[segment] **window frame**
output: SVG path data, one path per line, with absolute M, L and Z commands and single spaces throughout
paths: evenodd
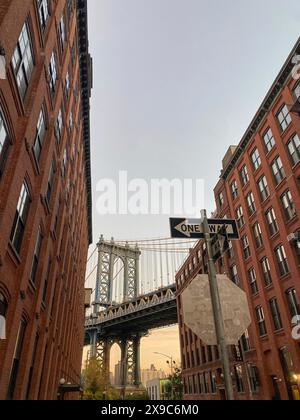
M 263 202 L 267 200 L 270 196 L 270 191 L 267 179 L 265 175 L 264 175 L 260 177 L 257 183 L 260 195 L 261 201 Z
M 41 29 L 41 32 L 44 33 L 47 27 L 50 15 L 50 8 L 49 1 L 47 0 L 37 0 L 37 4 L 39 20 L 39 24 Z M 45 16 L 45 11 L 44 7 L 46 3 L 47 8 L 46 13 L 47 11 L 47 16 Z
M 250 181 L 249 172 L 246 164 L 244 165 L 243 165 L 240 171 L 240 177 L 243 187 L 245 187 Z
M 269 300 L 269 305 L 272 317 L 273 323 L 275 330 L 275 332 L 279 331 L 283 329 L 282 317 L 281 316 L 280 310 L 278 305 L 278 301 L 276 297 L 273 297 L 273 298 Z
M 252 228 L 254 236 L 256 247 L 258 249 L 260 249 L 263 245 L 263 238 L 261 226 L 259 222 L 256 222 L 253 226 Z
M 17 43 L 13 52 L 12 59 L 12 67 L 19 94 L 22 102 L 24 102 L 33 75 L 35 64 L 35 57 L 32 38 L 29 22 L 30 21 L 26 20 L 21 30 Z M 24 38 L 24 30 L 26 30 L 26 37 L 28 38 L 28 42 L 25 43 L 25 45 L 23 53 L 21 47 L 22 43 L 22 39 Z M 28 59 L 29 67 L 28 73 L 24 64 L 26 58 Z M 25 86 L 21 85 L 20 75 L 21 71 L 23 75 L 23 79 L 22 82 L 25 82 Z M 18 55 L 18 59 L 16 59 L 16 55 Z
M 288 222 L 292 220 L 296 215 L 297 213 L 294 201 L 292 195 L 291 191 L 288 189 L 281 195 L 280 199 L 283 210 L 285 216 L 285 220 Z
M 250 217 L 255 213 L 256 213 L 257 209 L 256 207 L 254 195 L 252 191 L 251 191 L 247 194 L 246 198 L 248 209 L 248 210 Z
M 255 147 L 252 152 L 251 155 L 251 160 L 253 167 L 253 168 L 255 172 L 261 167 L 262 163 L 262 162 L 261 158 L 260 153 L 257 147 Z
M 278 121 L 281 132 L 284 133 L 288 127 L 289 127 L 292 122 L 292 118 L 286 104 L 283 104 L 281 108 L 279 110 L 276 115 L 277 121 Z M 284 114 L 283 110 L 286 110 L 287 112 L 288 113 Z M 282 115 L 282 120 L 280 119 L 280 115 Z M 288 122 L 286 121 L 291 120 Z
M 246 260 L 250 258 L 251 256 L 251 252 L 249 239 L 247 235 L 244 235 L 241 239 L 242 243 L 243 253 Z
M 56 88 L 58 79 L 58 74 L 57 57 L 55 49 L 52 52 L 49 62 L 48 69 L 49 82 L 48 84 L 50 91 L 51 97 L 53 98 L 56 92 Z
M 300 139 L 298 134 L 296 132 L 289 140 L 287 144 L 287 148 L 292 165 L 295 166 L 300 162 Z M 295 138 L 297 138 L 299 142 L 299 145 L 298 148 L 295 142 Z M 291 149 L 291 145 L 292 146 L 294 150 L 292 153 Z M 294 160 L 294 156 L 295 154 L 297 158 L 295 159 Z M 300 85 L 299 83 L 299 87 L 300 89 Z
M 281 157 L 279 155 L 272 161 L 271 166 L 271 168 L 276 185 L 277 186 L 286 178 L 286 174 L 282 161 Z M 280 161 L 280 165 L 279 163 Z M 275 170 L 276 168 L 276 172 Z
M 14 250 L 19 254 L 21 250 L 25 231 L 29 213 L 30 209 L 31 201 L 32 201 L 30 191 L 27 180 L 25 179 L 22 184 L 20 192 L 16 209 L 15 216 L 11 231 L 10 238 L 10 242 Z
M 289 274 L 290 274 L 290 269 L 288 260 L 284 245 L 279 245 L 279 246 L 275 248 L 275 253 L 276 259 L 281 277 L 283 277 Z
M 2 176 L 8 156 L 10 147 L 12 143 L 11 138 L 10 131 L 9 131 L 7 122 L 2 108 L 0 104 L 0 178 Z M 2 129 L 4 131 L 5 137 L 2 138 L 1 133 Z
M 41 226 L 42 225 L 39 225 L 37 234 L 36 239 L 33 256 L 32 259 L 32 265 L 31 269 L 30 278 L 31 283 L 35 285 L 36 283 L 38 269 L 40 258 L 42 245 L 43 239 L 43 230 Z
M 273 207 L 270 207 L 266 212 L 265 214 L 269 232 L 271 237 L 275 236 L 279 231 L 279 228 L 277 219 L 275 211 Z
M 240 205 L 236 210 L 237 222 L 239 229 L 241 229 L 245 224 L 245 217 L 243 207 Z
M 261 338 L 267 336 L 268 333 L 266 325 L 266 320 L 264 310 L 265 309 L 261 306 L 263 305 L 258 305 L 255 309 L 256 317 L 259 330 L 259 335 Z
M 259 292 L 258 286 L 257 279 L 256 271 L 254 267 L 251 267 L 248 271 L 248 277 L 251 291 L 252 295 L 253 296 L 257 295 Z
M 273 284 L 272 273 L 272 272 L 269 259 L 266 255 L 260 262 L 261 264 L 264 280 L 265 286 L 268 287 L 272 285 Z
M 272 130 L 270 126 L 264 133 L 263 135 L 263 139 L 266 151 L 267 154 L 271 152 L 274 148 L 276 145 L 276 141 Z
M 46 117 L 45 106 L 43 105 L 39 114 L 36 130 L 36 134 L 35 139 L 33 146 L 33 151 L 36 162 L 38 163 L 40 162 L 46 135 L 47 131 L 47 122 Z

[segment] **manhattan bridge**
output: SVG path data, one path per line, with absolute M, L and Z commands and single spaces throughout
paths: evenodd
M 108 380 L 110 369 L 110 352 L 114 344 L 118 344 L 121 351 L 121 388 L 138 388 L 140 384 L 140 344 L 142 338 L 148 336 L 150 330 L 170 326 L 177 323 L 176 287 L 175 282 L 176 273 L 194 245 L 191 241 L 187 242 L 169 239 L 151 239 L 139 241 L 106 241 L 102 235 L 96 248 L 89 257 L 86 284 L 93 286 L 93 302 L 91 311 L 86 318 L 85 327 L 85 345 L 90 347 L 89 355 L 98 359 L 104 377 Z

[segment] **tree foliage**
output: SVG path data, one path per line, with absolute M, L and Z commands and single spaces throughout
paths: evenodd
M 166 398 L 169 400 L 181 401 L 183 398 L 183 385 L 182 374 L 182 370 L 180 367 L 176 366 L 173 369 L 173 374 L 172 374 L 168 377 L 168 381 L 165 386 L 165 390 Z
M 109 384 L 109 375 L 105 372 L 102 371 L 101 366 L 99 362 L 96 358 L 91 358 L 87 363 L 86 367 L 82 374 L 83 378 L 83 390 L 84 388 L 83 396 L 83 400 L 118 400 L 120 397 L 120 393 Z

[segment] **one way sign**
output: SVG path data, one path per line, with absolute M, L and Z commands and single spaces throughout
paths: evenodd
M 171 238 L 181 238 L 200 239 L 204 239 L 203 226 L 202 219 L 187 219 L 170 218 Z M 214 238 L 217 233 L 226 229 L 227 237 L 230 240 L 239 240 L 239 234 L 237 224 L 235 220 L 223 219 L 209 219 L 208 221 L 211 238 Z

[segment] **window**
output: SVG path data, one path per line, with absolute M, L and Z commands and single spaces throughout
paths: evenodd
M 270 193 L 266 177 L 264 176 L 263 176 L 259 179 L 258 184 L 258 185 L 262 202 L 263 202 L 269 197 Z
M 245 235 L 242 239 L 242 243 L 244 255 L 245 259 L 248 259 L 251 255 L 249 241 L 247 235 Z
M 287 304 L 288 303 L 290 313 L 292 318 L 293 318 L 300 315 L 300 308 L 296 290 L 293 288 L 286 291 Z
M 281 109 L 277 115 L 277 118 L 281 128 L 281 131 L 284 132 L 288 126 L 289 126 L 292 121 L 292 120 L 287 107 L 285 104 Z
M 243 210 L 244 209 L 240 206 L 236 211 L 237 221 L 238 227 L 241 228 L 244 226 L 245 222 Z
M 238 196 L 238 187 L 236 179 L 231 185 L 231 190 L 233 199 L 236 199 Z
M 240 282 L 237 266 L 234 263 L 234 265 L 230 267 L 230 275 L 231 279 L 233 282 L 234 283 L 238 286 L 239 286 Z
M 34 67 L 33 56 L 28 26 L 26 22 L 24 25 L 12 58 L 12 63 L 19 91 L 21 98 L 24 99 L 28 88 Z
M 229 246 L 229 258 L 234 258 L 235 255 L 232 241 L 230 241 L 228 242 Z
M 275 329 L 275 331 L 281 330 L 283 326 L 282 323 L 280 312 L 278 307 L 278 303 L 276 298 L 274 298 L 270 300 L 270 307 L 274 325 Z
M 0 316 L 3 316 L 5 319 L 7 311 L 8 307 L 8 303 L 4 295 L 0 292 Z
M 26 400 L 28 400 L 30 396 L 32 382 L 35 363 L 37 351 L 39 340 L 39 336 L 40 335 L 36 334 L 33 352 L 32 354 L 31 363 L 29 371 L 29 375 L 28 379 L 26 395 Z
M 3 115 L 0 107 L 0 175 L 2 173 L 6 159 L 7 159 L 8 151 L 10 145 L 10 141 Z
M 65 147 L 64 153 L 62 165 L 62 173 L 63 177 L 65 177 L 67 166 L 67 161 L 68 159 L 67 154 L 67 150 Z
M 53 96 L 55 92 L 55 90 L 57 79 L 57 69 L 55 53 L 53 51 L 52 53 L 49 65 L 49 83 L 51 95 Z
M 34 282 L 34 285 L 36 281 L 36 277 L 38 266 L 41 249 L 42 241 L 42 231 L 41 227 L 39 227 L 36 242 L 34 252 L 32 265 L 31 274 L 30 278 L 33 284 Z
M 300 97 L 300 83 L 298 83 L 294 90 L 294 95 L 296 99 L 299 99 Z
M 257 223 L 253 226 L 253 230 L 255 242 L 257 248 L 259 248 L 263 246 L 263 239 L 262 234 L 261 227 L 259 223 Z
M 288 190 L 281 196 L 281 200 L 285 215 L 286 220 L 289 221 L 295 217 L 296 213 L 296 211 L 292 196 L 291 192 Z
M 267 331 L 266 326 L 264 312 L 262 306 L 258 306 L 256 309 L 256 315 L 259 329 L 259 333 L 261 337 L 267 335 Z
M 42 109 L 39 116 L 37 127 L 37 131 L 33 149 L 34 149 L 34 154 L 37 162 L 39 162 L 41 156 L 42 148 L 44 140 L 46 129 L 46 125 L 45 121 L 44 110 Z
M 47 23 L 47 20 L 49 16 L 48 1 L 49 0 L 38 0 L 38 4 L 39 16 L 40 23 L 42 31 L 44 31 L 46 27 Z
M 243 393 L 244 391 L 243 376 L 242 367 L 240 366 L 235 366 L 234 368 L 235 378 L 237 390 L 238 393 Z
M 261 160 L 259 152 L 257 148 L 252 152 L 251 157 L 252 161 L 254 170 L 257 170 L 261 165 Z
M 271 151 L 274 147 L 276 143 L 271 129 L 270 127 L 263 136 L 266 149 L 267 153 Z
M 252 364 L 248 364 L 247 366 L 249 374 L 250 386 L 253 393 L 259 393 L 260 381 L 258 368 L 254 365 Z
M 240 173 L 241 181 L 243 186 L 245 186 L 249 181 L 249 177 L 248 170 L 246 165 L 244 165 L 241 170 Z
M 65 25 L 64 15 L 62 15 L 62 16 L 59 23 L 59 35 L 61 48 L 62 52 L 64 49 L 64 45 L 66 40 L 66 36 Z
M 272 278 L 270 265 L 269 261 L 267 257 L 264 257 L 261 262 L 265 285 L 268 287 L 269 286 L 273 283 Z
M 251 268 L 248 272 L 248 274 L 252 295 L 256 295 L 258 292 L 258 288 L 257 281 L 256 272 L 254 268 Z
M 281 276 L 287 275 L 289 272 L 289 267 L 287 257 L 284 246 L 280 246 L 274 250 L 276 255 L 279 268 L 279 269 Z
M 272 169 L 276 184 L 280 184 L 281 182 L 285 177 L 286 176 L 285 173 L 282 162 L 281 158 L 278 156 L 272 163 Z
M 55 136 L 58 143 L 60 143 L 62 137 L 63 129 L 63 119 L 62 110 L 60 109 L 58 113 L 57 119 L 55 125 Z
M 70 79 L 69 72 L 67 72 L 65 80 L 65 91 L 66 97 L 68 97 L 70 89 Z
M 211 382 L 210 380 L 211 384 L 211 390 L 212 394 L 217 394 L 217 381 L 216 374 L 215 372 L 211 372 L 210 374 Z
M 47 187 L 46 197 L 48 204 L 50 203 L 52 190 L 53 186 L 54 174 L 54 162 L 52 162 L 49 173 Z
M 73 117 L 73 113 L 71 110 L 69 120 L 69 134 L 71 135 L 73 128 L 74 124 Z
M 272 208 L 271 208 L 266 212 L 266 216 L 269 229 L 270 235 L 273 236 L 279 231 L 277 220 L 274 209 Z
M 43 295 L 42 300 L 44 304 L 46 303 L 48 288 L 49 281 L 51 269 L 52 263 L 51 259 L 49 259 L 45 281 L 43 291 Z
M 298 135 L 296 133 L 290 140 L 287 145 L 288 147 L 288 149 L 293 165 L 296 165 L 300 160 L 300 140 Z M 299 84 L 299 88 L 300 90 L 300 86 Z
M 23 318 L 22 320 L 19 327 L 13 359 L 8 388 L 7 397 L 8 400 L 13 400 L 14 396 L 15 389 L 17 382 L 20 362 L 22 354 L 25 335 L 27 324 L 26 322 Z
M 207 371 L 204 375 L 205 383 L 205 393 L 208 394 L 210 393 L 210 375 Z
M 247 329 L 246 331 L 242 337 L 241 336 L 240 343 L 241 347 L 244 352 L 246 352 L 250 351 L 251 347 L 250 336 L 249 337 L 249 332 Z
M 297 234 L 297 240 L 295 242 L 295 247 L 298 260 L 298 264 L 300 265 L 300 231 L 298 231 Z
M 224 204 L 224 196 L 222 191 L 220 194 L 219 192 L 218 199 L 219 207 L 222 207 Z
M 20 194 L 15 217 L 11 233 L 10 239 L 13 246 L 16 251 L 20 253 L 23 238 L 27 219 L 30 205 L 30 196 L 28 186 L 25 181 L 22 186 Z
M 251 191 L 247 196 L 247 202 L 250 216 L 252 216 L 256 211 L 256 207 L 253 193 Z

